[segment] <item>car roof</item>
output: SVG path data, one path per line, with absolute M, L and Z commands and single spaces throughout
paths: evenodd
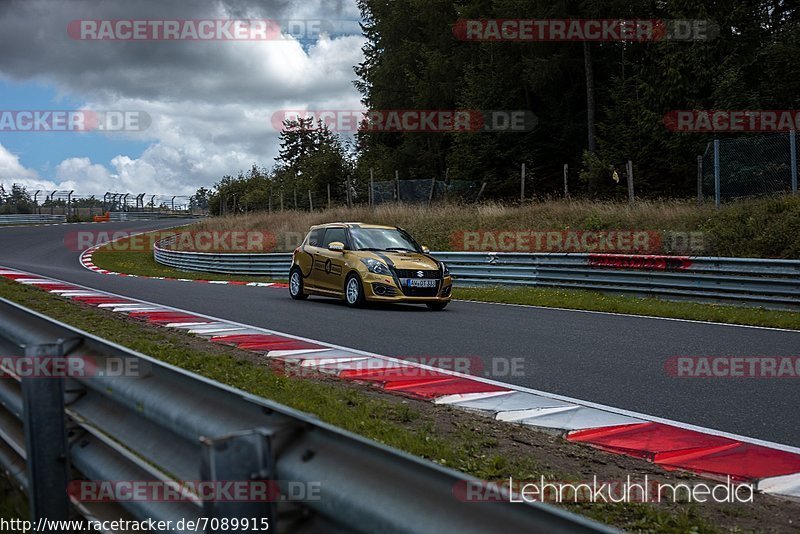
M 357 222 L 333 222 L 331 223 L 326 223 L 312 226 L 310 230 L 334 227 L 361 228 L 374 229 L 397 229 L 393 226 L 378 225 L 374 224 L 368 224 Z

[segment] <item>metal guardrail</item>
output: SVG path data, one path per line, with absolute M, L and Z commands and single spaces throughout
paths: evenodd
M 36 214 L 5 214 L 0 216 L 0 225 L 9 224 L 33 224 L 66 222 L 66 215 Z
M 159 212 L 148 212 L 130 211 L 128 212 L 109 212 L 109 217 L 111 221 L 122 221 L 147 220 L 169 218 L 181 218 L 192 217 L 192 215 L 186 214 Z
M 739 303 L 780 308 L 800 308 L 800 260 L 709 257 L 626 256 L 602 254 L 552 253 L 433 252 L 433 256 L 446 263 L 457 285 L 496 285 L 529 286 L 598 290 L 608 292 L 682 299 Z M 154 245 L 154 258 L 158 263 L 182 270 L 236 274 L 259 275 L 275 278 L 287 278 L 291 260 L 291 253 L 212 253 L 177 251 L 169 249 L 174 238 L 167 237 Z
M 37 358 L 72 356 L 93 362 L 97 369 L 107 369 L 110 361 L 124 362 L 123 369 L 136 370 L 123 376 L 82 375 L 65 378 L 18 377 L 0 380 L 0 465 L 29 495 L 33 519 L 65 520 L 70 511 L 66 488 L 70 480 L 119 481 L 229 481 L 274 480 L 284 494 L 289 483 L 318 484 L 318 497 L 300 502 L 287 499 L 276 502 L 212 502 L 200 499 L 174 502 L 156 502 L 132 499 L 121 502 L 75 502 L 81 515 L 96 519 L 152 519 L 156 521 L 207 518 L 267 518 L 270 532 L 528 532 L 611 532 L 605 527 L 548 505 L 507 502 L 465 502 L 455 497 L 455 486 L 477 481 L 465 475 L 354 435 L 284 406 L 187 372 L 61 323 L 0 298 L 0 349 L 3 355 Z

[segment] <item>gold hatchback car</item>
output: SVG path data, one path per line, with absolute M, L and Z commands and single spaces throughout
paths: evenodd
M 311 294 L 343 298 L 349 306 L 358 307 L 366 301 L 416 303 L 425 304 L 432 310 L 443 310 L 451 299 L 452 281 L 446 265 L 432 257 L 426 247 L 421 246 L 402 228 L 355 223 L 330 223 L 312 227 L 301 245 L 294 251 L 289 277 L 289 289 L 292 299 L 305 299 Z

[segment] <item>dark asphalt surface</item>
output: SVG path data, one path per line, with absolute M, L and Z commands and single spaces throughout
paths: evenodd
M 454 302 L 443 312 L 430 312 L 424 307 L 401 306 L 353 310 L 334 300 L 313 297 L 306 301 L 292 301 L 285 289 L 216 285 L 101 275 L 85 270 L 78 262 L 79 253 L 64 245 L 64 235 L 80 230 L 142 230 L 176 225 L 175 220 L 53 226 L 0 228 L 0 264 L 112 292 L 341 345 L 398 357 L 476 356 L 486 360 L 485 369 L 492 369 L 489 358 L 525 358 L 523 376 L 492 376 L 498 380 L 702 426 L 800 447 L 800 426 L 797 422 L 800 379 L 690 379 L 669 377 L 663 363 L 672 356 L 765 355 L 800 355 L 800 333 L 615 315 L 460 302 Z

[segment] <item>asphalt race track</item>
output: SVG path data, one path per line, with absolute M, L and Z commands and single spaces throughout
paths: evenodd
M 354 310 L 335 300 L 311 297 L 308 301 L 291 301 L 286 289 L 207 284 L 102 275 L 84 269 L 78 262 L 79 253 L 64 245 L 64 235 L 80 230 L 137 231 L 175 226 L 176 220 L 0 228 L 0 264 L 119 294 L 350 347 L 398 357 L 475 356 L 485 359 L 485 369 L 491 369 L 490 357 L 524 358 L 524 373 L 520 376 L 492 376 L 499 380 L 669 419 L 800 447 L 800 427 L 797 423 L 798 379 L 690 379 L 669 377 L 663 363 L 672 356 L 800 356 L 800 332 L 794 332 L 617 315 L 453 301 L 445 312 L 429 312 L 425 307 L 403 306 Z

